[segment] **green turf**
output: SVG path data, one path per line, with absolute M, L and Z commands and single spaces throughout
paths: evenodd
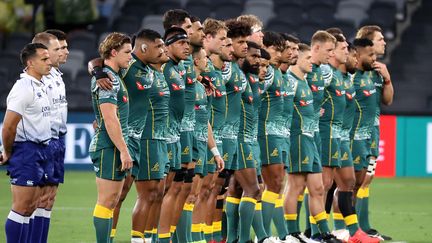
M 411 243 L 432 242 L 432 232 L 429 228 L 432 222 L 432 179 L 410 178 L 399 178 L 397 179 L 376 179 L 371 188 L 371 218 L 372 226 L 393 237 L 395 241 L 402 241 Z M 76 243 L 95 242 L 94 231 L 92 221 L 92 212 L 96 198 L 94 174 L 90 172 L 68 172 L 66 176 L 66 184 L 62 185 L 53 211 L 49 238 L 49 242 Z M 131 213 L 136 195 L 135 190 L 131 188 L 131 192 L 124 204 L 117 232 L 116 242 L 130 242 L 129 235 L 131 224 Z M 0 181 L 0 242 L 5 242 L 4 223 L 10 208 L 10 195 L 7 176 L 1 176 Z

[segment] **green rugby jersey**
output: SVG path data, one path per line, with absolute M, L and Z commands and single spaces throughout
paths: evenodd
M 128 91 L 130 104 L 129 107 L 129 116 L 128 120 L 129 132 L 129 137 L 140 139 L 145 125 L 148 109 L 147 104 L 148 106 L 148 91 L 150 88 L 154 79 L 154 75 L 152 71 L 148 71 L 149 67 L 145 64 L 132 53 L 133 58 L 128 68 L 122 71 L 122 76 L 125 84 Z
M 195 123 L 194 132 L 195 138 L 199 141 L 207 142 L 208 140 L 208 123 L 209 119 L 208 108 L 208 101 L 204 85 L 199 82 L 195 85 L 196 92 L 195 90 L 195 104 L 194 108 L 195 112 Z
M 281 70 L 271 65 L 270 64 L 266 75 L 266 79 L 271 81 L 271 85 L 265 90 L 261 96 L 261 105 L 259 114 L 258 135 L 259 136 L 275 135 L 278 136 L 288 136 L 289 132 L 286 126 L 286 119 L 283 114 L 284 112 L 284 98 L 283 94 L 284 90 L 284 82 Z M 266 80 L 264 83 L 268 83 Z
M 355 111 L 356 107 L 354 101 L 356 94 L 355 88 L 353 82 L 353 76 L 348 73 L 344 73 L 343 76 L 345 93 L 346 103 L 344 115 L 343 120 L 342 131 L 341 140 L 345 140 L 343 141 L 349 140 L 349 135 L 352 127 L 355 114 Z
M 254 117 L 254 121 L 253 119 L 254 125 L 254 129 L 253 133 L 255 140 L 258 134 L 258 128 L 259 112 L 261 104 L 261 97 L 262 91 L 261 86 L 263 85 L 259 82 L 259 78 L 258 75 L 252 74 L 247 74 L 247 78 L 253 94 L 253 99 Z
M 205 70 L 201 75 L 205 79 L 213 84 L 215 87 L 214 95 L 210 96 L 209 106 L 210 110 L 210 115 L 209 122 L 212 127 L 213 131 L 213 135 L 217 143 L 221 143 L 222 128 L 225 122 L 227 114 L 227 99 L 226 92 L 225 83 L 222 76 L 222 71 L 214 66 L 209 58 L 207 61 L 207 66 Z
M 184 96 L 184 109 L 183 116 L 180 127 L 180 131 L 194 131 L 195 119 L 195 112 L 194 108 L 195 106 L 196 76 L 194 68 L 194 62 L 191 54 L 186 60 L 182 60 L 181 62 L 183 65 L 185 70 L 185 74 L 183 77 L 185 85 Z
M 91 83 L 91 88 L 92 104 L 98 126 L 93 137 L 89 147 L 89 152 L 94 152 L 104 148 L 113 147 L 115 146 L 111 140 L 106 129 L 104 120 L 100 109 L 100 105 L 106 103 L 110 103 L 117 106 L 117 114 L 121 127 L 123 138 L 127 144 L 128 138 L 128 127 L 129 105 L 129 101 L 128 92 L 120 75 L 108 66 L 105 66 L 102 70 L 106 73 L 111 74 L 114 78 L 112 82 L 113 86 L 112 90 L 105 90 L 98 88 L 95 77 L 92 78 Z
M 315 117 L 313 124 L 313 127 L 315 132 L 319 131 L 319 122 L 321 105 L 324 98 L 324 80 L 322 75 L 322 71 L 319 65 L 313 64 L 312 65 L 312 72 L 311 72 L 307 74 L 306 79 L 308 83 L 313 94 L 314 100 L 313 98 Z
M 375 86 L 371 79 L 371 72 L 367 72 L 359 70 L 357 70 L 353 77 L 353 81 L 356 92 L 355 101 L 356 111 L 354 119 L 350 137 L 356 140 L 362 140 L 370 138 L 372 126 L 373 126 L 376 114 L 376 91 Z
M 376 97 L 377 101 L 376 110 L 376 114 L 374 122 L 374 126 L 379 126 L 379 121 L 381 110 L 381 104 L 382 94 L 383 90 L 384 80 L 381 74 L 377 71 L 374 70 L 369 72 L 371 72 L 371 78 L 373 83 L 374 83 L 376 90 Z
M 313 104 L 314 102 L 314 97 L 310 88 L 306 80 L 297 77 L 294 73 L 290 72 L 288 77 L 295 82 L 295 87 L 294 104 L 294 108 L 291 127 L 291 136 L 296 136 L 301 134 L 313 137 L 314 133 L 314 126 L 313 128 L 316 113 L 315 113 Z
M 148 67 L 149 76 L 153 77 L 153 81 L 148 93 L 146 105 L 148 114 L 147 117 L 143 133 L 141 139 L 150 139 L 165 140 L 167 136 L 168 124 L 169 105 L 170 97 L 170 91 L 168 85 L 166 81 L 163 73 L 156 70 L 153 67 L 149 66 Z
M 256 111 L 254 105 L 255 100 L 254 99 L 254 94 L 249 81 L 246 86 L 246 90 L 242 93 L 241 98 L 240 124 L 238 133 L 238 137 L 239 141 L 251 143 L 257 140 L 257 133 L 255 129 L 256 120 L 255 119 L 256 115 Z M 246 75 L 250 78 L 252 76 Z
M 294 107 L 293 103 L 294 99 L 296 85 L 297 81 L 291 76 L 288 74 L 292 73 L 289 71 L 285 73 L 283 73 L 284 87 L 285 87 L 284 92 L 284 110 L 283 115 L 286 119 L 286 123 L 285 127 L 287 127 L 288 131 L 287 136 L 290 136 L 290 132 L 293 114 Z
M 227 96 L 227 100 L 226 104 L 227 108 L 227 114 L 225 122 L 222 129 L 222 137 L 229 139 L 237 139 L 238 135 L 240 119 L 241 105 L 241 95 L 245 90 L 247 86 L 247 81 L 245 75 L 236 62 L 225 62 L 224 67 L 222 71 L 222 76 L 226 83 L 225 82 Z
M 330 138 L 341 138 L 342 127 L 346 102 L 343 76 L 341 71 L 329 64 L 325 65 L 321 65 L 325 88 L 324 91 L 324 99 L 321 106 L 324 111 L 322 116 L 320 117 L 319 124 L 320 131 L 330 131 Z
M 170 59 L 163 67 L 163 72 L 164 76 L 169 88 L 170 93 L 169 108 L 169 119 L 167 135 L 167 142 L 171 143 L 179 141 L 180 137 L 180 127 L 184 112 L 185 106 L 185 87 L 184 80 L 181 75 L 184 73 L 184 66 L 180 63 L 176 63 Z

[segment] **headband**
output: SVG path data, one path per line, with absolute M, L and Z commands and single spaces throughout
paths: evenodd
M 188 39 L 188 36 L 186 34 L 180 33 L 182 34 L 178 33 L 180 34 L 176 34 L 172 36 L 171 37 L 166 39 L 165 44 L 167 46 L 168 46 L 179 40 L 186 39 Z

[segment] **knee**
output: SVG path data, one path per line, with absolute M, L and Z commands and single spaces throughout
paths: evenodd
M 308 187 L 309 193 L 310 196 L 313 197 L 320 197 L 324 196 L 324 185 L 322 184 L 317 184 L 319 185 L 315 185 Z
M 330 190 L 331 189 L 333 184 L 333 180 L 331 178 L 327 178 L 323 180 L 323 187 L 326 192 Z
M 267 185 L 268 188 L 273 190 L 274 191 L 279 192 L 282 188 L 283 177 L 279 175 L 276 175 L 270 179 L 268 184 Z

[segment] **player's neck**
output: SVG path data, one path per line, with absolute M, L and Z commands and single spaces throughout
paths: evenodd
M 219 69 L 222 69 L 224 61 L 223 63 L 223 61 L 220 57 L 220 56 L 216 54 L 212 54 L 211 53 L 210 58 L 213 64 L 213 66 Z
M 39 81 L 41 81 L 43 75 L 30 68 L 29 67 L 26 71 L 27 74 L 32 77 Z
M 337 68 L 344 74 L 348 73 L 347 72 L 346 65 L 344 64 L 340 64 Z
M 119 67 L 117 63 L 116 63 L 110 59 L 106 59 L 105 61 L 104 59 L 104 64 L 112 69 L 113 71 L 118 72 L 119 72 L 120 67 Z
M 332 67 L 337 68 L 342 64 L 334 58 L 331 58 L 329 61 L 329 63 Z
M 311 59 L 312 64 L 319 65 L 317 66 L 321 65 L 321 63 L 318 59 L 316 55 L 312 55 L 311 58 Z
M 163 63 L 157 63 L 155 64 L 150 64 L 153 68 L 159 72 L 162 72 L 162 67 Z
M 305 73 L 302 71 L 298 65 L 293 65 L 295 66 L 291 66 L 289 70 L 298 78 L 302 80 L 304 80 Z

